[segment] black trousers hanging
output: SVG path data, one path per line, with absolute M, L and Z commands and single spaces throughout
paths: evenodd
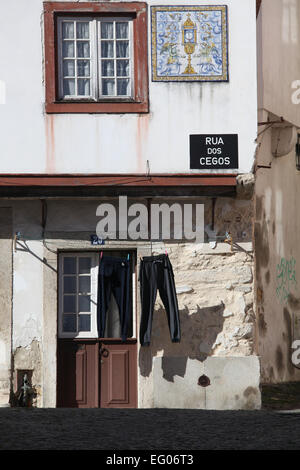
M 98 284 L 97 320 L 98 324 L 98 333 L 99 337 L 103 338 L 105 334 L 106 318 L 111 298 L 111 294 L 113 293 L 118 307 L 121 327 L 121 337 L 123 342 L 127 340 L 128 329 L 130 317 L 132 313 L 131 304 L 130 279 L 131 278 L 130 261 L 124 258 L 119 258 L 104 256 L 101 260 L 99 265 Z
M 151 340 L 152 322 L 154 306 L 158 290 L 167 314 L 168 323 L 172 342 L 179 342 L 181 338 L 180 327 L 180 323 L 174 276 L 172 266 L 168 256 L 164 254 L 156 256 L 145 257 L 141 260 L 139 276 L 140 283 L 141 305 L 142 310 L 140 328 L 140 342 L 142 346 L 149 346 Z

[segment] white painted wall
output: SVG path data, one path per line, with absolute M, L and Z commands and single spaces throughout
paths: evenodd
M 259 65 L 258 69 L 259 95 L 259 108 L 267 111 L 280 117 L 300 128 L 300 61 L 299 57 L 300 39 L 300 4 L 299 0 L 263 0 L 259 15 L 257 27 L 258 35 L 258 51 Z
M 227 0 L 223 2 L 212 0 L 200 1 L 196 4 L 210 5 L 223 4 L 228 5 L 229 25 L 229 83 L 164 83 L 151 81 L 151 34 L 148 35 L 149 82 L 150 114 L 143 115 L 44 115 L 43 55 L 43 0 L 32 0 L 28 3 L 21 0 L 2 4 L 0 23 L 0 41 L 3 46 L 0 51 L 0 80 L 6 96 L 0 103 L 1 149 L 0 173 L 145 173 L 149 159 L 151 173 L 189 173 L 189 134 L 235 133 L 239 134 L 239 145 L 240 173 L 249 172 L 252 167 L 255 149 L 257 104 L 256 89 L 256 29 L 255 0 Z M 189 5 L 194 3 L 188 0 L 156 1 L 150 0 L 147 5 Z M 150 12 L 148 30 L 151 31 Z
M 14 209 L 14 233 L 20 231 L 22 240 L 17 243 L 13 255 L 13 349 L 20 347 L 29 347 L 34 340 L 41 341 L 43 324 L 42 320 L 43 316 L 43 292 L 41 288 L 43 280 L 43 255 L 44 257 L 43 245 L 41 241 L 41 228 L 40 224 L 41 212 L 41 205 L 40 201 L 29 201 L 24 203 L 21 211 Z

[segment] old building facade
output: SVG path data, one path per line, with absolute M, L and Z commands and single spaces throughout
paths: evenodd
M 253 176 L 257 131 L 256 16 L 255 0 L 228 0 L 221 5 L 212 0 L 192 4 L 187 1 L 157 2 L 85 2 L 32 0 L 30 7 L 20 0 L 6 5 L 0 33 L 3 42 L 12 24 L 17 22 L 18 33 L 1 52 L 2 74 L 0 193 L 1 238 L 0 243 L 0 317 L 0 405 L 16 405 L 25 372 L 34 392 L 33 405 L 40 407 L 158 407 L 224 409 L 254 409 L 260 407 L 260 362 L 256 347 L 253 233 Z M 164 303 L 158 295 L 154 309 L 150 346 L 142 345 L 139 333 L 142 315 L 140 265 L 145 257 L 159 255 L 168 258 L 173 268 L 181 331 L 181 341 L 172 341 Z M 129 220 L 120 220 L 120 196 L 126 197 L 127 209 L 134 209 L 134 204 L 143 205 L 149 214 L 154 205 L 167 205 L 183 214 L 186 205 L 203 207 L 203 239 L 153 236 L 150 215 L 142 229 L 144 237 L 130 238 L 126 229 L 137 213 L 127 211 Z M 125 342 L 121 339 L 117 305 L 112 298 L 104 335 L 99 335 L 99 304 L 102 300 L 99 288 L 99 264 L 109 257 L 119 257 L 130 264 L 129 290 L 131 303 L 128 336 Z M 94 237 L 105 208 L 114 208 L 117 218 L 115 234 L 99 245 Z
M 298 138 L 300 122 L 299 99 L 299 83 L 300 70 L 298 57 L 299 45 L 300 6 L 298 1 L 294 0 L 275 1 L 263 0 L 260 7 L 257 26 L 258 42 L 258 143 L 256 160 L 255 211 L 255 255 L 256 265 L 257 351 L 261 358 L 261 383 L 298 382 L 300 377 L 297 348 L 295 341 L 299 340 L 299 298 L 297 281 L 299 277 L 298 235 L 299 231 L 298 195 L 299 191 L 299 165 L 296 160 L 296 146 Z M 274 52 L 272 60 L 269 55 Z

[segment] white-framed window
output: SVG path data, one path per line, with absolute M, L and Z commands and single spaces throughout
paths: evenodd
M 98 276 L 100 257 L 99 253 L 87 252 L 63 252 L 59 254 L 58 293 L 58 332 L 59 338 L 98 338 L 97 313 L 98 287 Z M 121 338 L 121 328 L 118 308 L 115 300 L 112 294 L 110 305 L 106 317 L 106 321 L 105 338 Z M 136 327 L 136 306 L 135 302 L 136 294 L 136 276 L 134 266 L 135 260 L 131 256 L 132 269 L 131 292 L 133 301 L 132 304 L 132 314 L 128 332 L 128 337 L 135 337 Z M 110 253 L 108 254 L 120 257 L 125 256 L 120 252 Z
M 133 46 L 133 22 L 131 17 L 119 16 L 121 17 L 99 17 L 95 18 L 81 17 L 58 17 L 58 30 L 57 34 L 58 48 L 58 80 L 59 98 L 63 100 L 89 100 L 93 101 L 108 100 L 132 100 L 134 95 Z
M 92 253 L 62 253 L 59 259 L 59 337 L 97 337 L 97 259 L 96 254 Z

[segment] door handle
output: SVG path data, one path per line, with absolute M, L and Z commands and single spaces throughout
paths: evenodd
M 106 358 L 107 356 L 108 358 L 109 353 L 108 349 L 104 348 L 101 348 L 99 352 L 100 356 L 102 356 Z

